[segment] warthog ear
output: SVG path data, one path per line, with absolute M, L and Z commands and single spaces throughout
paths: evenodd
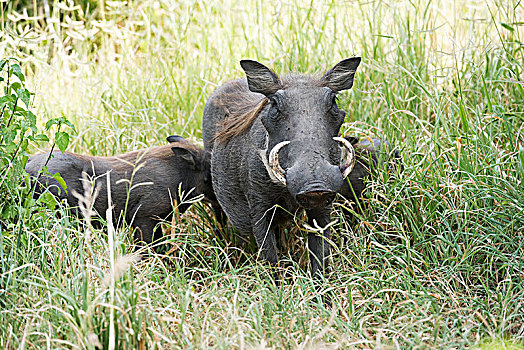
M 354 57 L 352 58 L 344 59 L 337 64 L 324 75 L 321 79 L 323 85 L 331 89 L 336 92 L 352 88 L 355 72 L 361 61 L 361 57 Z
M 172 147 L 171 149 L 176 156 L 182 159 L 188 163 L 194 168 L 196 167 L 196 158 L 195 154 L 191 151 L 185 148 L 181 147 Z
M 166 139 L 169 143 L 178 142 L 185 142 L 186 140 L 182 137 L 178 135 L 171 135 L 166 138 Z
M 249 88 L 250 91 L 267 95 L 273 94 L 281 88 L 281 84 L 280 80 L 276 74 L 268 68 L 262 64 L 256 61 L 252 60 L 241 60 L 240 63 L 242 67 L 246 74 L 247 79 Z

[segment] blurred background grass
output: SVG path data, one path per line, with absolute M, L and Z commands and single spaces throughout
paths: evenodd
M 27 224 L 23 239 L 26 249 L 5 274 L 17 270 L 6 303 L 12 307 L 1 312 L 0 345 L 35 347 L 45 346 L 84 347 L 109 344 L 109 310 L 116 311 L 117 341 L 120 347 L 186 347 L 409 348 L 462 348 L 484 343 L 483 339 L 521 341 L 524 336 L 523 240 L 524 222 L 524 81 L 524 4 L 519 1 L 295 1 L 116 1 L 17 0 L 1 3 L 0 57 L 14 56 L 22 60 L 30 90 L 34 92 L 33 109 L 43 123 L 50 117 L 65 116 L 75 124 L 78 132 L 69 150 L 103 156 L 164 143 L 166 135 L 177 134 L 201 142 L 201 118 L 205 100 L 219 84 L 242 75 L 238 61 L 244 58 L 256 59 L 280 73 L 291 71 L 321 74 L 343 58 L 360 55 L 363 59 L 352 91 L 342 94 L 340 104 L 348 113 L 342 132 L 361 137 L 382 137 L 401 150 L 405 168 L 402 174 L 388 171 L 387 163 L 376 168 L 366 196 L 367 206 L 353 223 L 342 218 L 334 238 L 333 268 L 323 293 L 333 294 L 335 310 L 325 310 L 311 285 L 304 262 L 303 237 L 295 228 L 287 232 L 290 250 L 283 255 L 290 262 L 284 286 L 274 287 L 264 266 L 237 247 L 210 234 L 208 213 L 199 206 L 171 225 L 173 251 L 166 258 L 154 258 L 130 270 L 116 285 L 117 300 L 108 300 L 107 289 L 100 283 L 109 265 L 104 230 L 86 239 L 84 227 L 74 219 L 58 219 L 55 212 L 41 213 Z M 127 231 L 120 231 L 120 253 L 126 252 Z M 6 232 L 3 250 L 7 253 L 12 244 Z

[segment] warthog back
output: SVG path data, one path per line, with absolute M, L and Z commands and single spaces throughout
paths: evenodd
M 135 232 L 135 240 L 150 243 L 159 236 L 160 229 L 155 229 L 159 219 L 163 220 L 172 216 L 174 200 L 178 205 L 178 210 L 183 212 L 191 205 L 183 201 L 202 195 L 211 202 L 214 198 L 211 181 L 209 153 L 193 145 L 182 138 L 177 137 L 175 142 L 163 146 L 144 149 L 110 157 L 99 157 L 56 151 L 49 157 L 49 153 L 38 154 L 31 157 L 26 166 L 26 171 L 38 180 L 38 191 L 48 190 L 59 199 L 64 200 L 79 214 L 79 196 L 85 196 L 97 192 L 93 208 L 99 216 L 105 219 L 108 203 L 107 177 L 109 176 L 114 217 L 120 223 L 124 222 L 138 228 Z M 52 176 L 40 173 L 49 158 L 46 171 L 51 174 L 59 173 L 67 185 L 65 190 Z M 180 197 L 181 193 L 186 194 L 185 198 Z

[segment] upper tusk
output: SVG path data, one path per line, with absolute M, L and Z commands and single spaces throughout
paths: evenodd
M 354 167 L 355 161 L 355 152 L 353 147 L 349 141 L 342 137 L 333 137 L 334 140 L 340 142 L 347 149 L 346 160 L 344 161 L 343 168 L 344 169 L 343 174 L 343 178 L 345 178 L 350 174 Z
M 285 171 L 282 168 L 279 163 L 278 157 L 278 153 L 282 148 L 290 143 L 290 141 L 283 141 L 274 146 L 271 151 L 269 155 L 269 164 L 271 172 L 277 180 L 281 182 L 285 187 L 286 185 Z

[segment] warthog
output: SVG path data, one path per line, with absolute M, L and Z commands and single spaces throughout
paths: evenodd
M 211 167 L 214 190 L 220 205 L 235 228 L 242 234 L 253 234 L 262 256 L 274 265 L 278 263 L 278 259 L 275 235 L 276 224 L 282 221 L 285 212 L 293 213 L 305 208 L 310 226 L 318 228 L 307 233 L 312 275 L 318 277 L 326 266 L 329 247 L 330 230 L 326 228 L 330 221 L 330 213 L 333 199 L 342 186 L 344 178 L 351 172 L 354 164 L 354 151 L 349 141 L 337 136 L 346 114 L 336 104 L 337 92 L 352 88 L 355 71 L 360 63 L 360 58 L 356 57 L 341 61 L 320 78 L 304 75 L 291 75 L 280 77 L 259 62 L 244 59 L 240 63 L 246 74 L 247 79 L 228 82 L 221 86 L 211 95 L 206 104 L 203 117 L 203 136 L 206 150 L 212 151 Z M 346 151 L 342 158 L 341 145 Z
M 56 151 L 49 157 L 49 152 L 35 155 L 30 158 L 26 166 L 26 171 L 38 180 L 37 193 L 47 189 L 60 200 L 65 200 L 79 214 L 79 194 L 84 194 L 84 181 L 93 181 L 97 194 L 93 207 L 97 214 L 105 220 L 108 206 L 107 174 L 109 174 L 114 217 L 135 227 L 134 241 L 149 243 L 161 237 L 161 229 L 156 227 L 159 220 L 171 218 L 175 199 L 180 212 L 184 212 L 190 205 L 186 201 L 203 194 L 205 198 L 211 201 L 215 200 L 211 180 L 209 153 L 178 136 L 171 136 L 167 138 L 170 144 L 131 152 L 111 157 L 99 157 Z M 50 174 L 59 173 L 67 186 L 65 190 L 51 175 L 39 174 L 48 158 L 47 169 Z M 188 197 L 179 198 L 182 192 Z

